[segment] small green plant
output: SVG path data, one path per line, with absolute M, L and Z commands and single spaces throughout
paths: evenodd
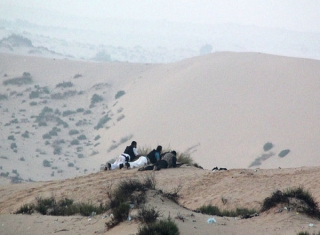
M 277 155 L 280 157 L 285 157 L 288 153 L 289 155 L 290 150 L 288 149 L 284 150 L 283 150 Z
M 31 94 L 30 92 L 29 97 L 30 99 L 39 98 L 40 93 L 37 89 L 37 91 L 31 91 Z
M 68 163 L 68 167 L 74 167 L 74 163 Z
M 99 136 L 98 134 L 94 139 L 95 141 L 101 138 L 100 134 Z
M 78 112 L 84 112 L 84 108 L 79 108 L 75 111 Z
M 61 88 L 66 88 L 74 86 L 73 85 L 73 83 L 71 82 L 61 82 L 63 83 L 58 83 L 56 86 L 56 88 L 63 87 Z
M 7 86 L 8 85 L 16 85 L 18 86 L 30 84 L 33 82 L 30 73 L 24 72 L 22 76 L 21 77 L 11 78 L 13 79 L 8 79 L 4 81 L 3 80 L 3 85 Z
M 170 217 L 166 220 L 161 220 L 158 222 L 147 224 L 140 227 L 139 228 L 137 235 L 145 235 L 158 234 L 175 235 L 179 235 L 180 233 L 178 227 L 175 223 L 175 222 L 170 219 Z
M 76 203 L 71 199 L 65 198 L 58 201 L 54 197 L 41 199 L 39 196 L 36 200 L 36 204 L 25 204 L 14 213 L 19 214 L 21 213 L 32 214 L 35 210 L 43 215 L 63 216 L 67 216 L 76 214 L 80 214 L 84 216 L 90 216 L 94 212 L 97 214 L 101 214 L 107 210 L 108 210 L 108 207 L 101 204 L 98 206 L 94 205 L 91 203 Z
M 95 104 L 100 102 L 103 101 L 103 97 L 99 95 L 95 94 L 94 94 L 91 99 L 91 101 L 90 108 L 94 107 Z
M 24 138 L 29 138 L 29 133 L 30 132 L 26 131 L 20 135 Z
M 74 135 L 79 134 L 79 131 L 74 129 L 73 129 L 69 131 L 69 135 Z
M 77 112 L 70 110 L 65 110 L 67 111 L 63 111 L 62 116 L 65 117 L 73 114 Z
M 104 125 L 110 120 L 112 119 L 107 115 L 109 114 L 107 114 L 101 118 L 98 123 L 94 128 L 94 129 L 99 130 L 101 127 L 102 129 Z
M 11 140 L 15 141 L 16 140 L 14 136 L 13 135 L 9 135 L 11 136 L 8 136 L 8 140 Z
M 264 151 L 268 151 L 274 147 L 274 146 L 271 142 L 267 142 L 263 147 Z
M 36 106 L 38 103 L 35 101 L 33 101 L 28 104 L 31 106 Z
M 43 166 L 46 167 L 51 167 L 51 165 L 50 161 L 46 160 L 43 160 Z
M 44 139 L 51 139 L 51 135 L 48 133 L 45 134 L 41 137 Z
M 210 205 L 205 205 L 207 206 L 203 206 L 198 209 L 201 213 L 211 215 L 224 216 L 231 217 L 242 216 L 251 215 L 257 213 L 257 211 L 253 209 L 240 208 L 236 208 L 236 210 L 225 210 L 221 211 L 218 207 Z
M 125 93 L 125 91 L 121 90 L 117 92 L 115 96 L 115 99 L 117 99 L 124 95 Z
M 76 74 L 72 77 L 75 79 L 82 77 L 82 75 L 78 73 L 79 74 Z
M 0 94 L 0 101 L 3 100 L 7 100 L 8 98 L 9 97 L 5 94 Z
M 83 140 L 87 139 L 85 135 L 83 134 L 81 135 L 80 135 L 76 138 L 79 140 Z
M 290 188 L 283 192 L 282 193 L 279 189 L 273 193 L 272 193 L 271 197 L 267 197 L 263 202 L 261 211 L 266 211 L 274 207 L 278 204 L 285 203 L 288 207 L 292 204 L 297 204 L 297 199 L 300 205 L 301 203 L 301 207 L 300 209 L 302 213 L 304 213 L 309 216 L 314 217 L 319 219 L 320 217 L 320 211 L 318 205 L 319 204 L 315 201 L 310 193 L 302 188 L 303 187 L 299 187 L 297 188 Z M 294 198 L 296 201 L 292 203 L 292 201 Z
M 15 143 L 11 143 L 10 147 L 12 150 L 17 149 L 17 144 Z
M 80 144 L 79 140 L 75 139 L 71 141 L 70 144 L 73 145 L 79 145 Z
M 147 224 L 156 222 L 157 219 L 160 215 L 159 211 L 155 210 L 155 208 L 154 207 L 148 208 L 142 207 L 142 208 L 138 210 L 137 219 L 142 223 L 143 223 Z

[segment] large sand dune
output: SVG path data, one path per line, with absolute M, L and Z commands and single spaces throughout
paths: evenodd
M 23 179 L 44 180 L 55 178 L 63 178 L 97 171 L 101 164 L 117 156 L 131 140 L 136 140 L 139 146 L 152 148 L 159 144 L 175 149 L 180 152 L 189 152 L 195 161 L 206 169 L 211 169 L 215 166 L 234 168 L 260 167 L 265 168 L 310 166 L 320 165 L 319 150 L 320 134 L 320 61 L 276 56 L 256 53 L 238 53 L 222 52 L 169 64 L 92 63 L 0 54 L 1 94 L 8 98 L 1 100 L 2 124 L 1 152 L 7 161 L 1 160 L 2 172 L 9 172 L 12 176 L 12 170 L 17 169 Z M 68 123 L 68 127 L 63 129 L 46 144 L 43 135 L 55 127 L 55 123 L 48 122 L 48 126 L 39 126 L 34 120 L 45 106 L 61 112 L 79 109 L 90 110 L 85 116 L 83 112 L 75 112 L 67 116 L 60 114 L 59 118 Z M 33 84 L 19 86 L 2 84 L 7 80 L 22 75 L 24 71 L 30 73 L 33 79 Z M 77 137 L 67 134 L 71 129 L 77 129 L 88 138 L 74 146 L 70 142 Z M 37 91 L 38 87 L 48 87 L 50 94 L 33 99 L 29 98 L 32 91 Z M 66 142 L 59 145 L 62 149 L 61 155 L 53 155 L 53 146 L 57 138 Z M 51 95 L 68 91 L 76 91 L 75 95 L 61 99 L 54 99 Z M 90 108 L 90 101 L 95 93 L 103 97 L 103 101 Z M 13 134 L 18 147 L 16 152 L 12 152 L 8 138 Z M 107 115 L 110 120 L 100 128 L 94 128 L 102 117 Z M 51 161 L 53 170 L 42 167 L 43 159 Z M 21 138 L 21 134 L 26 130 L 32 133 L 32 138 Z M 64 82 L 72 82 L 73 86 L 64 88 L 56 86 Z M 274 147 L 265 152 L 263 146 L 270 141 Z M 284 158 L 277 155 L 283 150 L 291 150 Z M 121 90 L 125 94 L 119 98 L 115 95 Z M 31 101 L 36 101 L 38 105 L 31 105 Z M 41 151 L 46 153 L 39 157 Z M 69 164 L 76 166 L 70 169 Z M 32 171 L 37 168 L 37 173 Z
M 177 169 L 166 169 L 154 173 L 157 180 L 157 188 L 169 191 L 181 186 L 179 202 L 180 206 L 157 196 L 149 195 L 148 202 L 160 210 L 164 217 L 182 215 L 186 221 L 175 219 L 182 234 L 295 234 L 301 231 L 319 232 L 319 221 L 293 211 L 277 213 L 273 209 L 249 220 L 216 216 L 217 224 L 207 224 L 208 216 L 192 211 L 203 205 L 216 205 L 223 209 L 234 209 L 240 207 L 260 209 L 263 200 L 275 191 L 301 186 L 312 194 L 317 203 L 320 199 L 319 185 L 320 95 L 320 61 L 284 57 L 255 53 L 239 53 L 221 52 L 170 64 L 89 63 L 76 61 L 48 59 L 0 54 L 1 155 L 0 162 L 1 183 L 0 190 L 0 234 L 135 234 L 139 225 L 136 221 L 127 221 L 109 231 L 105 230 L 105 220 L 98 216 L 91 220 L 80 216 L 63 217 L 14 215 L 10 214 L 26 203 L 34 202 L 36 197 L 71 198 L 79 202 L 91 201 L 95 203 L 107 200 L 106 191 L 112 182 L 116 186 L 118 181 L 127 178 L 140 178 L 149 173 L 125 169 L 108 172 L 99 172 L 100 164 L 116 157 L 132 140 L 136 140 L 139 146 L 152 148 L 159 144 L 179 151 L 190 153 L 192 158 L 205 169 L 184 165 Z M 10 79 L 21 77 L 23 73 L 29 73 L 34 81 L 30 84 L 18 85 L 5 85 Z M 226 167 L 228 171 L 211 172 L 213 166 Z M 10 185 L 10 180 L 14 182 L 33 180 L 37 182 Z M 102 97 L 103 101 L 91 104 L 95 94 Z M 288 154 L 282 157 L 277 156 L 283 150 L 290 150 Z M 271 149 L 263 150 L 267 142 L 274 144 Z M 96 128 L 103 117 L 107 117 L 107 122 Z M 80 131 L 75 135 L 69 133 L 73 130 Z M 83 134 L 86 138 L 79 138 Z

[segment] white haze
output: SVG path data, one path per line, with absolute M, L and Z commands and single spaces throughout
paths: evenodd
M 221 51 L 248 51 L 307 58 L 320 59 L 320 13 L 320 2 L 315 0 L 302 1 L 296 0 L 284 1 L 257 1 L 253 0 L 239 1 L 212 1 L 207 0 L 187 1 L 178 0 L 170 1 L 140 0 L 141 1 L 117 0 L 106 1 L 96 0 L 91 1 L 59 0 L 54 1 L 24 0 L 15 1 L 9 0 L 1 0 L 0 5 L 0 39 L 14 33 L 20 34 L 32 40 L 34 46 L 42 46 L 61 54 L 70 56 L 76 59 L 91 59 L 97 53 L 102 51 L 110 55 L 112 61 L 118 61 L 162 63 L 172 62 L 206 53 Z M 205 45 L 209 45 L 209 49 L 200 52 Z

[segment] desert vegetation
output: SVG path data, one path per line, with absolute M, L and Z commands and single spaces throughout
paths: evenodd
M 23 76 L 12 78 L 13 79 L 8 79 L 3 81 L 3 85 L 7 86 L 8 85 L 14 85 L 18 86 L 31 84 L 33 82 L 32 77 L 29 72 L 25 72 L 21 75 Z

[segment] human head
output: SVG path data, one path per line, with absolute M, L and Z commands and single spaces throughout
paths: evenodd
M 170 152 L 172 153 L 172 154 L 176 156 L 176 151 L 174 150 Z
M 136 141 L 132 141 L 131 146 L 133 147 L 137 147 L 137 142 Z
M 162 146 L 159 145 L 159 147 L 158 145 L 156 150 L 157 150 L 160 154 L 162 150 Z

